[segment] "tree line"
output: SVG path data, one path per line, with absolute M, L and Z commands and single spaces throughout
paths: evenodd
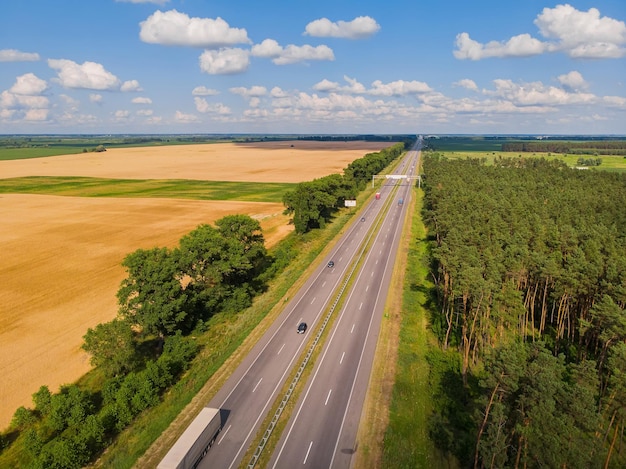
M 363 190 L 372 177 L 384 169 L 414 142 L 414 139 L 395 144 L 378 152 L 370 153 L 350 163 L 344 170 L 343 175 L 334 174 L 310 181 L 299 183 L 294 190 L 290 191 L 284 195 L 283 202 L 286 208 L 285 213 L 291 215 L 296 232 L 301 234 L 317 228 L 323 228 L 337 210 L 344 206 L 344 201 L 355 198 L 359 191 Z
M 424 159 L 424 219 L 428 229 L 438 310 L 432 317 L 432 325 L 442 347 L 429 358 L 441 390 L 430 428 L 432 438 L 441 447 L 455 454 L 465 467 L 624 467 L 626 463 L 626 443 L 623 439 L 626 422 L 626 207 L 626 176 L 618 173 L 574 171 L 561 162 L 542 159 L 497 159 L 492 166 L 475 159 L 449 160 L 433 152 Z
M 502 142 L 502 152 L 550 152 L 564 154 L 594 154 L 617 155 L 626 155 L 626 140 L 605 140 L 583 141 L 564 141 L 537 140 L 533 141 L 524 141 Z
M 162 247 L 139 249 L 125 257 L 122 263 L 127 273 L 117 293 L 119 311 L 116 319 L 87 330 L 82 348 L 90 354 L 92 363 L 103 377 L 99 390 L 89 391 L 75 384 L 63 386 L 55 395 L 44 385 L 33 396 L 34 408 L 21 407 L 15 412 L 12 422 L 13 435 L 9 440 L 22 436 L 21 466 L 46 469 L 83 467 L 105 448 L 108 443 L 143 411 L 159 403 L 163 393 L 178 380 L 198 351 L 198 345 L 188 334 L 194 330 L 201 332 L 207 320 L 218 312 L 237 312 L 251 305 L 253 297 L 264 289 L 267 280 L 288 262 L 288 257 L 273 259 L 267 253 L 259 222 L 245 215 L 229 215 L 215 222 L 215 226 L 201 225 L 180 239 L 178 246 L 172 249 Z

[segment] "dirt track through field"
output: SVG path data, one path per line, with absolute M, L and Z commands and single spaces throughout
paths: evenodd
M 179 238 L 203 223 L 211 223 L 227 214 L 246 213 L 260 220 L 268 246 L 276 243 L 292 230 L 281 204 L 224 201 L 216 202 L 172 199 L 88 198 L 17 194 L 0 194 L 0 383 L 0 428 L 5 428 L 18 406 L 32 407 L 32 394 L 45 384 L 55 393 L 62 384 L 73 382 L 90 369 L 89 358 L 79 347 L 88 328 L 115 318 L 117 311 L 116 292 L 125 273 L 120 264 L 125 255 L 137 249 L 177 245 Z M 105 152 L 22 160 L 0 161 L 0 178 L 27 176 L 83 176 L 138 179 L 188 179 L 269 182 L 300 182 L 342 171 L 349 162 L 390 145 L 378 143 L 279 142 L 250 145 L 221 144 L 120 149 Z

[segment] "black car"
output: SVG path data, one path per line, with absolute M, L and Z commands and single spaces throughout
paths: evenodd
M 329 261 L 327 265 L 330 268 L 334 267 L 335 263 L 334 265 L 334 261 Z
M 307 328 L 307 324 L 305 322 L 301 322 L 298 326 L 297 331 L 298 334 L 304 334 Z

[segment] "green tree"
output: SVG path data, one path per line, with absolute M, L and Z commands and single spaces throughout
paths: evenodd
M 92 365 L 96 366 L 103 370 L 108 376 L 113 376 L 131 371 L 135 366 L 137 350 L 133 332 L 129 323 L 121 319 L 117 318 L 109 322 L 99 324 L 94 328 L 89 328 L 87 332 L 83 337 L 84 341 L 82 348 L 91 355 L 90 361 Z
M 37 421 L 37 417 L 32 410 L 27 408 L 21 405 L 14 413 L 11 422 L 11 428 L 20 429 L 24 429 L 32 425 Z
M 51 408 L 51 401 L 52 395 L 48 387 L 49 386 L 42 385 L 37 392 L 32 395 L 33 402 L 35 406 L 35 410 L 45 417 L 50 414 Z
M 24 432 L 24 437 L 23 441 L 26 452 L 35 460 L 39 455 L 45 443 L 35 428 L 30 428 Z
M 81 449 L 72 439 L 65 437 L 60 437 L 51 440 L 44 445 L 34 465 L 38 469 L 78 469 L 82 467 L 88 462 L 88 458 Z
M 69 427 L 77 427 L 81 425 L 87 416 L 94 413 L 95 407 L 92 398 L 89 393 L 80 389 L 76 384 L 62 386 L 59 393 L 51 396 L 51 410 L 48 421 L 53 430 L 60 432 Z
M 216 221 L 216 226 L 221 235 L 226 239 L 235 243 L 227 243 L 230 250 L 230 255 L 234 260 L 234 272 L 226 277 L 227 283 L 237 285 L 248 283 L 252 283 L 261 272 L 266 259 L 267 253 L 264 243 L 264 239 L 261 228 L 260 223 L 256 220 L 246 215 L 231 215 L 222 218 Z
M 155 333 L 161 336 L 169 335 L 184 326 L 188 318 L 188 305 L 186 293 L 182 285 L 179 266 L 176 258 L 168 248 L 154 248 L 149 250 L 140 249 L 128 255 L 124 260 L 122 264 L 126 269 L 128 276 L 122 283 L 117 295 L 120 306 L 120 316 L 132 324 L 138 325 L 147 333 Z
M 215 228 L 207 224 L 199 226 L 180 240 L 180 246 L 178 251 L 179 265 L 183 278 L 187 279 L 186 294 L 189 295 L 190 302 L 196 306 L 197 314 L 196 319 L 209 317 L 218 311 L 220 307 L 231 292 L 231 286 L 228 280 L 237 276 L 239 272 L 251 267 L 244 254 L 241 245 L 233 238 L 226 238 Z

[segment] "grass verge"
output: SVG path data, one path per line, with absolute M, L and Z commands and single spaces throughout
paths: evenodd
M 430 370 L 426 357 L 429 349 L 437 346 L 436 338 L 430 331 L 428 325 L 428 310 L 430 306 L 430 295 L 433 285 L 429 278 L 426 237 L 426 231 L 420 216 L 423 196 L 421 190 L 415 190 L 413 199 L 411 231 L 409 241 L 402 299 L 402 312 L 398 316 L 390 309 L 383 326 L 389 336 L 389 340 L 394 340 L 394 331 L 398 328 L 398 343 L 395 373 L 389 406 L 388 425 L 382 443 L 382 453 L 378 460 L 377 438 L 367 443 L 371 456 L 364 460 L 372 462 L 359 467 L 428 468 L 448 468 L 456 466 L 455 462 L 448 460 L 438 453 L 428 435 L 428 420 L 433 408 L 433 389 L 429 381 Z M 391 379 L 388 375 L 382 379 L 383 389 L 389 388 Z M 369 405 L 373 406 L 380 400 L 384 406 L 385 401 L 380 397 Z M 377 365 L 384 368 L 387 364 L 382 359 Z M 385 370 L 377 369 L 377 374 L 384 374 Z M 401 322 L 394 327 L 393 322 Z

